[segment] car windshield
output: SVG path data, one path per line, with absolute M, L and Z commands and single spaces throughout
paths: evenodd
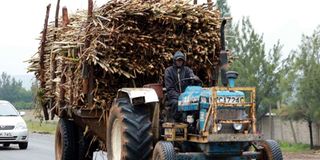
M 2 102 L 0 102 L 0 116 L 18 116 L 18 113 L 14 107 L 14 106 L 7 102 L 6 103 Z

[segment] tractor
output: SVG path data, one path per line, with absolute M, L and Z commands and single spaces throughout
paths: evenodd
M 228 87 L 216 87 L 204 88 L 200 86 L 188 86 L 185 91 L 179 96 L 178 109 L 183 115 L 183 122 L 165 122 L 161 124 L 162 130 L 162 140 L 158 141 L 154 148 L 153 155 L 153 160 L 186 159 L 195 160 L 218 159 L 230 159 L 234 160 L 247 159 L 282 160 L 282 154 L 279 146 L 275 140 L 264 140 L 262 135 L 257 132 L 256 125 L 256 104 L 255 106 L 256 91 L 254 87 L 235 87 L 235 80 L 238 76 L 237 72 L 230 71 L 226 73 L 229 83 Z
M 221 71 L 222 81 L 224 78 L 227 82 L 223 87 L 215 86 L 210 87 L 194 86 L 188 86 L 184 92 L 179 96 L 178 103 L 178 110 L 182 115 L 181 121 L 177 122 L 168 121 L 165 114 L 160 117 L 160 137 L 154 148 L 152 158 L 155 160 L 169 160 L 173 159 L 190 160 L 225 159 L 237 160 L 244 159 L 283 160 L 282 155 L 279 145 L 275 140 L 264 140 L 263 135 L 258 132 L 256 126 L 256 89 L 253 87 L 236 87 L 235 82 L 239 74 L 234 71 L 227 71 L 223 67 Z M 223 20 L 221 30 L 221 38 L 222 50 L 220 55 L 221 64 L 227 63 L 227 57 L 224 50 L 224 26 L 227 21 Z M 185 79 L 179 81 L 189 80 L 193 77 Z

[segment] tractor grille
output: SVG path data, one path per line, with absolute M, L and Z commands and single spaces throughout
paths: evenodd
M 220 109 L 222 110 L 218 110 L 217 116 L 217 120 L 238 120 L 247 119 L 248 111 L 249 110 L 241 109 Z M 226 123 L 222 124 L 222 129 L 218 132 L 221 133 L 237 133 L 237 131 L 233 128 L 233 124 L 229 124 Z
M 14 126 L 10 126 L 0 125 L 0 130 L 13 130 L 14 128 Z
M 218 120 L 236 120 L 241 119 L 241 117 L 243 110 L 228 109 L 224 109 L 222 110 L 218 110 L 217 117 Z
M 235 133 L 235 131 L 233 127 L 233 124 L 222 124 L 222 129 L 218 132 L 221 133 L 227 133 L 225 134 Z

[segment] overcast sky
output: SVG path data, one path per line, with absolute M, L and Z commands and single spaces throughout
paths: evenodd
M 302 34 L 311 34 L 314 29 L 320 24 L 320 11 L 318 8 L 320 4 L 319 0 L 260 0 L 227 0 L 231 9 L 231 13 L 235 22 L 239 20 L 244 16 L 249 16 L 254 28 L 259 34 L 263 34 L 268 49 L 279 40 L 284 45 L 283 54 L 287 55 L 289 51 L 296 48 L 300 41 Z M 1 22 L 0 31 L 0 72 L 6 72 L 12 75 L 26 74 L 27 63 L 22 62 L 29 58 L 37 51 L 38 43 L 37 39 L 43 27 L 46 5 L 50 3 L 52 4 L 51 8 L 52 12 L 50 15 L 53 19 L 56 4 L 56 0 L 9 0 L 1 2 L 0 9 L 0 18 Z M 87 0 L 61 0 L 61 6 L 67 6 L 72 13 L 77 9 L 87 8 Z M 101 5 L 106 0 L 97 0 L 97 5 Z

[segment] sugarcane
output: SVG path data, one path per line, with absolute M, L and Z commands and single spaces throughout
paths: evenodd
M 40 58 L 39 63 L 40 84 L 40 88 L 43 89 L 45 88 L 45 73 L 44 58 L 45 54 L 44 50 L 45 50 L 47 32 L 48 22 L 50 10 L 51 4 L 50 4 L 47 6 L 45 19 L 43 32 L 42 35 L 40 50 L 39 55 Z M 47 110 L 46 103 L 42 103 L 43 112 L 44 114 L 45 120 L 48 120 L 49 118 L 48 112 Z
M 202 76 L 205 82 L 212 82 L 217 77 L 212 77 L 215 68 L 219 65 L 220 37 L 219 31 L 221 22 L 219 10 L 214 9 L 209 11 L 210 5 L 191 5 L 184 1 L 154 2 L 143 2 L 135 0 L 127 1 L 111 1 L 100 7 L 90 11 L 90 0 L 88 0 L 89 11 L 80 11 L 72 15 L 64 14 L 59 20 L 62 25 L 56 26 L 54 22 L 48 25 L 47 41 L 45 42 L 43 50 L 37 51 L 44 54 L 45 58 L 34 57 L 29 60 L 30 65 L 29 70 L 34 72 L 37 78 L 44 81 L 43 88 L 45 100 L 56 99 L 62 103 L 54 104 L 53 110 L 66 106 L 88 108 L 101 108 L 108 111 L 118 89 L 124 87 L 141 87 L 147 83 L 162 83 L 165 68 L 172 64 L 172 54 L 179 49 L 188 56 L 188 63 L 198 75 Z M 49 68 L 43 73 L 38 68 L 42 67 Z M 56 88 L 54 93 L 49 89 L 55 86 Z M 52 67 L 54 61 L 57 67 Z

